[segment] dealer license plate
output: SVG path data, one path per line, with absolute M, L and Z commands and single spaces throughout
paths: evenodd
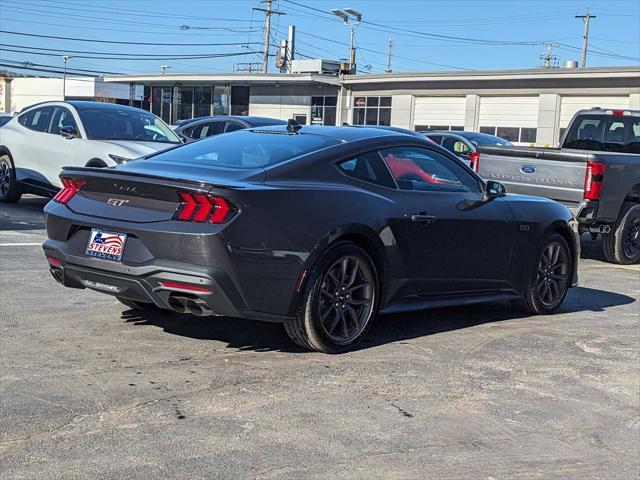
M 86 251 L 86 255 L 114 261 L 122 261 L 122 258 L 127 237 L 127 235 L 113 232 L 108 232 L 98 229 L 92 229 L 90 237 Z

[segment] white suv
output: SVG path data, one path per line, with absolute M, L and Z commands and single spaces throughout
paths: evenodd
M 63 166 L 108 167 L 180 144 L 180 139 L 160 118 L 147 111 L 123 105 L 84 101 L 66 101 L 62 102 L 45 102 L 27 108 L 0 129 L 0 201 L 9 202 L 18 201 L 22 193 L 26 192 L 49 196 L 54 194 L 62 187 L 59 176 Z

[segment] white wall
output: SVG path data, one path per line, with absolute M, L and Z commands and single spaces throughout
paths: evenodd
M 508 127 L 527 127 L 536 128 L 538 125 L 538 107 L 539 97 L 537 96 L 497 96 L 493 97 L 481 96 L 480 102 L 479 127 L 485 126 Z
M 601 107 L 607 109 L 626 109 L 630 107 L 629 96 L 597 96 L 592 95 L 588 96 L 562 96 L 560 104 L 560 115 L 559 128 L 566 128 L 574 114 L 581 109 L 586 109 L 594 107 Z
M 54 100 L 59 101 L 63 99 L 62 90 L 62 79 L 54 78 L 14 78 L 11 83 L 11 112 L 16 112 L 35 103 Z
M 14 78 L 11 83 L 11 112 L 16 112 L 36 103 L 47 101 L 63 101 L 63 78 Z M 89 78 L 67 77 L 66 82 L 66 96 L 85 98 L 90 101 L 96 98 L 107 98 L 128 100 L 130 95 L 130 88 L 128 83 L 104 83 L 99 79 Z

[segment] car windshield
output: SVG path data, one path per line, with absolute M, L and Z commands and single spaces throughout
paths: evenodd
M 339 144 L 339 140 L 333 138 L 311 134 L 289 134 L 285 131 L 250 130 L 239 130 L 239 131 L 211 137 L 147 157 L 149 160 L 179 164 L 202 165 L 215 167 L 238 168 L 261 168 L 272 165 L 315 151 Z
M 512 145 L 509 141 L 497 136 L 487 134 L 475 133 L 465 133 L 463 136 L 477 146 L 508 146 Z
M 152 113 L 134 109 L 111 107 L 107 108 L 93 107 L 81 107 L 78 111 L 88 138 L 95 140 L 116 140 L 173 143 L 180 143 L 179 137 L 159 118 Z
M 632 116 L 616 115 L 580 115 L 573 123 L 563 143 L 563 148 L 626 153 L 640 153 L 640 118 Z

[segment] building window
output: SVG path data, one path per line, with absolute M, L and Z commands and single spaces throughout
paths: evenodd
M 519 129 L 514 127 L 497 127 L 496 134 L 497 136 L 505 139 L 511 142 L 519 142 Z
M 391 114 L 391 97 L 370 97 L 354 97 L 353 110 L 353 125 L 376 125 L 389 126 Z
M 530 143 L 535 143 L 537 136 L 537 128 L 521 127 L 495 127 L 481 126 L 479 130 L 482 133 L 493 135 L 503 138 L 511 142 Z
M 311 96 L 311 125 L 323 125 L 336 126 L 337 96 Z
M 537 129 L 535 128 L 521 128 L 520 137 L 520 142 L 532 143 L 536 143 Z

